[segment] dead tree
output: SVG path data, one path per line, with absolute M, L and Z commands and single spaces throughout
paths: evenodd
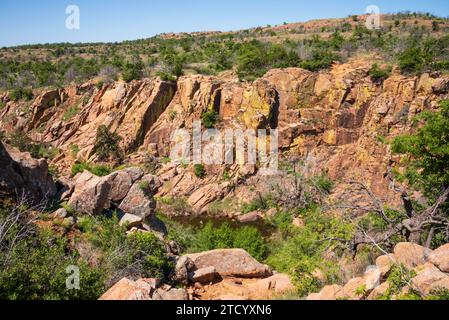
M 359 245 L 366 244 L 389 245 L 393 236 L 400 235 L 404 236 L 409 242 L 419 243 L 424 235 L 428 233 L 424 245 L 429 248 L 437 230 L 444 230 L 446 234 L 446 238 L 449 239 L 449 221 L 447 214 L 443 208 L 444 204 L 448 202 L 449 198 L 449 188 L 446 188 L 439 196 L 433 205 L 421 212 L 415 210 L 413 203 L 408 193 L 404 188 L 397 186 L 389 173 L 390 180 L 393 190 L 401 194 L 402 203 L 404 215 L 400 218 L 396 219 L 389 218 L 385 208 L 384 202 L 380 199 L 363 183 L 356 181 L 349 181 L 348 183 L 356 187 L 367 195 L 370 200 L 368 205 L 361 205 L 357 204 L 340 206 L 340 208 L 350 209 L 355 211 L 375 214 L 383 220 L 387 225 L 385 231 L 381 232 L 367 232 L 364 230 L 358 230 L 353 238 L 348 244 L 355 253 Z

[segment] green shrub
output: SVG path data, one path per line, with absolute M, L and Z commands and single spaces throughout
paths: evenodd
M 262 210 L 268 210 L 268 209 L 276 207 L 276 204 L 271 194 L 261 195 L 259 193 L 259 196 L 250 202 L 242 205 L 241 211 L 245 214 L 248 213 L 255 211 Z
M 107 126 L 101 125 L 97 130 L 96 138 L 94 146 L 94 150 L 98 157 L 100 161 L 112 159 L 120 159 L 122 155 L 120 150 L 119 143 L 122 138 L 116 133 L 110 132 Z
M 105 275 L 101 268 L 89 266 L 86 262 L 82 261 L 77 252 L 70 248 L 66 238 L 58 236 L 47 230 L 37 230 L 26 238 L 20 240 L 11 252 L 7 263 L 0 268 L 0 299 L 5 300 L 49 300 L 98 299 L 105 289 L 104 281 Z M 66 268 L 72 265 L 79 267 L 80 273 L 80 290 L 68 290 L 66 286 L 66 279 L 70 274 L 66 273 Z M 5 252 L 0 251 L 0 261 L 4 261 Z
M 253 41 L 250 43 L 246 43 L 241 46 L 237 55 L 237 74 L 241 80 L 254 80 L 255 78 L 263 76 L 266 71 L 265 63 L 266 64 L 265 56 L 262 44 L 258 41 Z
M 267 252 L 267 248 L 263 238 L 259 231 L 256 228 L 247 226 L 240 228 L 233 229 L 228 223 L 223 223 L 220 227 L 216 227 L 209 221 L 203 228 L 199 230 L 196 236 L 196 244 L 193 245 L 193 251 L 197 252 L 217 249 L 236 248 L 244 249 L 252 256 L 260 261 L 262 261 Z
M 62 116 L 63 121 L 68 121 L 72 119 L 79 111 L 78 105 L 77 105 L 70 107 L 64 112 L 63 117 Z
M 202 121 L 205 127 L 206 128 L 211 129 L 209 128 L 214 128 L 216 123 L 217 122 L 219 117 L 217 112 L 213 110 L 208 110 L 210 111 L 203 112 L 201 116 Z
M 141 78 L 142 77 L 143 63 L 141 62 L 138 62 L 134 63 L 126 63 L 122 71 L 122 77 L 125 82 L 130 82 L 133 80 L 137 80 Z
M 326 174 L 322 174 L 322 175 L 315 177 L 312 180 L 314 184 L 319 190 L 328 194 L 330 194 L 331 193 L 333 188 L 334 188 L 334 184 L 332 180 L 330 180 L 328 176 Z
M 145 181 L 141 181 L 139 184 L 139 188 L 144 192 L 148 191 L 148 190 L 150 186 L 150 185 L 149 181 L 143 180 Z
M 112 284 L 124 277 L 137 278 L 164 278 L 173 267 L 166 254 L 164 246 L 156 236 L 152 233 L 134 233 L 126 236 L 126 228 L 119 225 L 118 217 L 114 214 L 112 218 L 104 217 L 99 218 L 89 217 L 84 217 L 78 225 L 82 233 L 81 238 L 89 243 L 102 252 L 101 266 L 106 272 L 108 278 L 107 282 Z
M 346 248 L 344 244 L 324 239 L 331 239 L 335 238 L 351 240 L 354 233 L 354 226 L 338 218 L 329 217 L 322 212 L 319 207 L 315 206 L 309 208 L 300 210 L 297 214 L 304 220 L 304 228 L 296 228 L 290 222 L 293 216 L 292 214 L 284 213 L 274 221 L 281 229 L 281 233 L 279 237 L 272 240 L 269 247 L 269 255 L 265 262 L 279 272 L 284 272 L 291 275 L 301 296 L 306 296 L 312 292 L 317 292 L 322 285 L 329 283 L 333 284 L 339 282 L 339 273 L 338 266 L 334 263 L 323 258 L 324 253 L 330 250 L 334 252 L 337 256 L 342 254 Z M 318 268 L 325 274 L 326 278 L 325 283 L 321 283 L 313 276 L 313 272 Z
M 45 143 L 37 143 L 33 141 L 21 130 L 17 130 L 10 134 L 10 144 L 18 149 L 22 152 L 29 152 L 32 157 L 38 159 L 44 158 L 48 159 L 52 159 L 59 154 L 59 150 Z
M 421 48 L 413 46 L 408 48 L 404 52 L 400 54 L 398 59 L 399 65 L 400 70 L 404 73 L 418 73 L 422 71 L 424 64 Z
M 72 165 L 71 174 L 73 178 L 76 174 L 81 173 L 86 170 L 97 176 L 101 177 L 109 175 L 113 171 L 111 167 L 106 165 L 97 165 L 91 164 L 84 162 L 79 162 L 81 163 L 76 163 Z
M 195 164 L 194 167 L 194 172 L 195 176 L 201 179 L 205 178 L 206 174 L 206 172 L 204 166 L 205 165 L 199 164 Z
M 441 190 L 449 186 L 449 143 L 447 139 L 449 135 L 449 100 L 443 100 L 440 104 L 440 109 L 436 112 L 424 112 L 416 119 L 425 123 L 416 134 L 401 136 L 395 138 L 392 144 L 393 153 L 406 155 L 410 157 L 408 163 L 407 169 L 405 173 L 405 178 L 412 184 L 419 188 L 423 188 L 429 196 L 434 197 L 438 195 Z
M 391 67 L 387 67 L 386 69 L 383 69 L 378 66 L 378 64 L 374 64 L 370 70 L 369 73 L 370 77 L 375 81 L 382 81 L 389 77 L 391 73 L 392 69 Z
M 149 278 L 157 278 L 161 279 L 171 271 L 172 265 L 167 258 L 165 248 L 158 238 L 152 233 L 142 233 L 138 232 L 130 235 L 127 239 L 127 243 L 129 244 L 130 258 L 130 263 L 135 263 L 135 261 L 141 261 L 142 267 L 142 271 L 139 275 L 140 277 Z
M 22 99 L 29 101 L 30 100 L 33 98 L 33 93 L 31 89 L 27 88 L 18 88 L 11 90 L 9 93 L 9 98 L 14 101 L 18 101 Z
M 328 68 L 332 65 L 334 61 L 337 61 L 341 59 L 337 55 L 330 51 L 321 49 L 316 49 L 312 54 L 312 58 L 308 60 L 306 60 L 300 63 L 300 67 L 304 69 L 306 69 L 310 71 L 317 71 Z

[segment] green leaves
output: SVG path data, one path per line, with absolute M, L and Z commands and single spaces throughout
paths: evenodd
M 424 189 L 428 194 L 434 196 L 443 189 L 449 187 L 449 100 L 445 100 L 441 102 L 439 111 L 434 113 L 428 112 L 423 113 L 418 119 L 425 123 L 415 134 L 397 137 L 392 144 L 392 149 L 394 153 L 407 155 L 408 165 L 405 176 L 411 184 Z
M 216 227 L 210 222 L 197 232 L 195 241 L 196 245 L 194 245 L 192 249 L 197 252 L 216 249 L 239 248 L 246 250 L 251 256 L 260 261 L 264 259 L 267 252 L 267 248 L 261 234 L 256 228 L 247 226 L 234 229 L 227 223 L 223 223 L 220 227 Z

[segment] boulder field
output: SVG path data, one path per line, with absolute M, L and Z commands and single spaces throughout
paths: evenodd
M 413 243 L 400 243 L 395 246 L 394 253 L 383 255 L 377 258 L 376 265 L 369 266 L 363 276 L 349 280 L 344 286 L 336 285 L 325 286 L 319 293 L 310 294 L 306 300 L 341 300 L 345 299 L 354 300 L 373 300 L 380 299 L 388 294 L 391 299 L 400 298 L 401 294 L 406 294 L 415 291 L 421 296 L 426 297 L 440 290 L 449 290 L 449 244 L 444 245 L 433 251 Z M 400 274 L 403 274 L 402 280 L 404 284 L 400 292 L 391 292 L 392 282 L 387 280 L 392 271 L 393 265 L 400 269 Z
M 267 299 L 294 291 L 294 286 L 288 276 L 283 274 L 274 274 L 269 267 L 258 262 L 245 251 L 240 249 L 221 249 L 178 257 L 172 280 L 176 283 L 184 285 L 183 289 L 175 288 L 167 284 L 163 284 L 157 279 L 140 279 L 136 281 L 124 278 L 117 283 L 102 296 L 99 300 L 254 300 Z

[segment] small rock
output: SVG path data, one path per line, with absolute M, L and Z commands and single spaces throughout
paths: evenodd
M 65 226 L 66 226 L 70 228 L 71 227 L 74 225 L 75 225 L 76 221 L 74 217 L 68 217 L 63 220 L 64 227 Z
M 326 286 L 319 292 L 321 293 L 314 293 L 309 295 L 306 299 L 307 300 L 325 300 L 323 301 L 330 300 L 336 300 L 345 297 L 343 293 L 343 287 L 342 287 L 338 285 L 328 285 L 330 286 Z
M 173 280 L 179 283 L 187 285 L 188 283 L 189 277 L 189 273 L 190 273 L 194 270 L 195 266 L 194 262 L 187 256 L 181 256 L 176 263 L 176 264 L 173 275 Z
M 189 297 L 188 298 L 188 294 L 187 290 L 183 289 L 171 289 L 168 291 L 161 289 L 156 290 L 162 299 L 162 300 L 173 301 L 187 301 Z
M 62 208 L 61 208 L 57 210 L 53 213 L 53 215 L 55 218 L 59 218 L 63 219 L 67 217 L 68 215 L 68 213 L 66 209 Z
M 143 222 L 143 218 L 141 217 L 130 214 L 125 213 L 120 217 L 119 222 L 120 226 L 124 226 L 125 225 L 131 228 L 139 226 Z
M 369 266 L 366 271 L 363 278 L 364 282 L 365 288 L 368 292 L 372 290 L 380 285 L 381 278 L 382 276 L 380 268 L 376 266 Z
M 255 211 L 249 213 L 237 216 L 237 220 L 241 223 L 250 223 L 259 221 L 261 218 L 261 213 L 257 211 Z
M 398 262 L 393 254 L 387 254 L 389 255 L 385 255 L 379 256 L 376 260 L 376 265 L 379 269 L 381 273 L 382 276 L 384 276 L 389 273 L 393 265 L 394 265 Z
M 373 290 L 369 295 L 367 298 L 367 300 L 376 300 L 382 296 L 384 296 L 387 292 L 389 288 L 389 284 L 388 282 L 384 282 L 384 283 L 373 289 Z
M 298 228 L 303 228 L 305 225 L 304 221 L 300 218 L 294 218 L 292 223 L 293 225 L 294 226 Z

